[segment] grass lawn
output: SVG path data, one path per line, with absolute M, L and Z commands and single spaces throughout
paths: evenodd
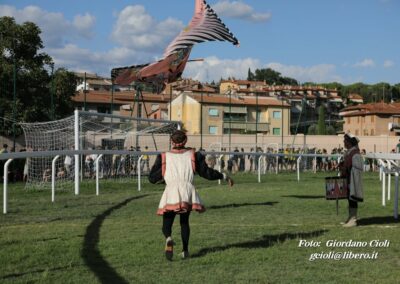
M 234 188 L 196 178 L 197 188 L 207 208 L 204 214 L 192 213 L 191 218 L 190 259 L 182 260 L 178 257 L 181 247 L 179 220 L 175 221 L 173 237 L 176 242 L 176 254 L 172 263 L 166 260 L 163 253 L 164 239 L 161 230 L 161 218 L 155 214 L 164 186 L 145 183 L 139 193 L 135 183 L 101 182 L 101 195 L 96 197 L 94 183 L 83 183 L 80 196 L 73 196 L 73 191 L 57 191 L 55 204 L 50 203 L 50 191 L 25 191 L 22 184 L 11 184 L 9 190 L 9 214 L 0 216 L 0 283 L 186 283 L 399 283 L 400 259 L 400 236 L 399 223 L 393 219 L 393 196 L 386 207 L 381 206 L 381 188 L 377 174 L 364 173 L 365 201 L 359 205 L 359 227 L 344 229 L 338 224 L 347 217 L 347 201 L 341 199 L 338 216 L 335 201 L 326 201 L 324 197 L 324 178 L 327 174 L 302 174 L 301 182 L 297 182 L 295 173 L 263 176 L 260 185 L 254 175 L 244 174 L 236 175 Z M 375 255 L 377 259 L 325 259 L 309 260 L 313 253 L 354 253 Z M 366 248 L 326 246 L 328 240 L 367 242 Z M 320 242 L 320 247 L 299 247 L 300 240 Z M 389 241 L 389 246 L 377 248 L 369 243 L 374 240 Z

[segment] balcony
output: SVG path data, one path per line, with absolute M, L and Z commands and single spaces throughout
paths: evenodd
M 242 130 L 248 132 L 246 131 L 252 132 L 256 131 L 256 123 L 254 122 L 237 121 L 233 121 L 230 123 L 229 124 L 229 120 L 224 120 L 223 124 L 223 128 L 228 130 L 231 124 L 231 129 L 238 130 Z M 260 132 L 269 132 L 269 123 L 258 123 L 257 126 L 257 131 Z

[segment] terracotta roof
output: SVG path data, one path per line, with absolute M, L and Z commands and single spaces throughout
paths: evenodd
M 382 114 L 391 115 L 400 114 L 400 103 L 393 103 L 389 104 L 383 103 L 371 103 L 367 104 L 361 104 L 354 106 L 350 106 L 345 108 L 341 110 L 340 115 L 344 117 L 351 116 L 369 115 L 376 114 Z
M 236 90 L 236 92 L 241 93 L 262 93 L 266 94 L 270 92 L 264 89 L 261 90 L 257 89 L 250 88 L 248 89 L 240 89 Z
M 88 92 L 87 94 L 86 92 L 86 102 L 89 103 L 108 104 L 112 103 L 111 102 L 111 94 L 93 94 L 92 92 Z M 78 92 L 80 93 L 76 93 L 76 95 L 72 97 L 72 101 L 74 102 L 78 102 L 82 103 L 85 101 L 85 97 L 83 92 Z M 125 104 L 128 102 L 121 100 L 120 100 L 114 97 L 113 103 L 116 104 Z
M 111 91 L 92 91 L 92 90 L 86 93 L 86 102 L 93 103 L 111 103 Z M 135 97 L 135 91 L 125 91 L 123 92 L 114 92 L 114 103 L 119 104 L 125 104 L 133 102 Z M 149 93 L 143 93 L 143 98 L 145 102 L 169 103 L 170 99 L 169 95 L 161 95 Z M 74 102 L 84 102 L 85 98 L 83 92 L 77 92 L 75 96 L 71 97 Z M 177 96 L 173 94 L 172 99 L 173 99 Z
M 238 105 L 257 106 L 256 97 L 252 96 L 247 96 L 239 97 L 232 95 L 230 102 L 229 96 L 221 95 L 203 95 L 203 103 L 210 104 L 216 104 L 227 105 L 231 102 L 232 105 Z M 258 106 L 275 106 L 282 107 L 282 101 L 275 99 L 277 98 L 262 97 L 258 97 Z M 186 94 L 199 102 L 201 101 L 201 95 L 195 94 Z M 283 107 L 290 107 L 290 105 L 283 101 Z

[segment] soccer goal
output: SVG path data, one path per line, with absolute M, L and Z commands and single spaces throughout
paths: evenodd
M 126 155 L 112 154 L 103 156 L 99 165 L 102 178 L 118 178 L 129 177 L 137 173 L 139 152 L 164 151 L 168 150 L 170 143 L 169 138 L 171 133 L 180 128 L 181 123 L 176 121 L 147 119 L 113 115 L 101 113 L 79 111 L 75 111 L 74 115 L 60 120 L 37 123 L 21 123 L 25 136 L 27 151 L 56 151 L 79 150 L 122 150 L 133 151 L 132 155 Z M 50 187 L 52 163 L 55 163 L 57 187 L 61 188 L 63 184 L 76 182 L 78 175 L 81 180 L 85 178 L 93 178 L 95 170 L 95 161 L 99 155 L 94 154 L 81 156 L 58 155 L 57 159 L 50 157 L 27 158 L 25 167 L 26 183 L 26 188 L 41 188 Z M 148 166 L 151 157 L 147 157 L 143 166 Z

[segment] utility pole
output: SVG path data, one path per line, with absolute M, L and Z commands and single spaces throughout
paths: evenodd
M 51 119 L 54 120 L 55 120 L 55 116 L 54 99 L 54 64 L 52 61 L 51 66 Z
M 284 146 L 284 136 L 283 132 L 284 124 L 284 100 L 282 94 L 281 97 L 281 146 L 283 150 Z
M 84 96 L 84 111 L 88 110 L 86 108 L 86 91 L 87 93 L 86 86 L 86 71 L 84 74 L 84 90 L 83 88 Z
M 232 90 L 229 90 L 229 152 L 231 152 L 231 127 L 232 117 L 231 100 Z
M 201 95 L 200 112 L 200 147 L 202 151 L 203 149 L 203 85 L 200 84 L 201 89 Z
M 16 71 L 16 63 L 15 44 L 15 37 L 13 40 L 14 45 L 13 58 L 13 148 L 15 152 L 16 142 L 15 124 L 16 120 Z
M 256 150 L 258 147 L 258 127 L 259 111 L 258 106 L 259 108 L 258 103 L 258 92 L 256 92 L 256 121 L 255 134 Z

